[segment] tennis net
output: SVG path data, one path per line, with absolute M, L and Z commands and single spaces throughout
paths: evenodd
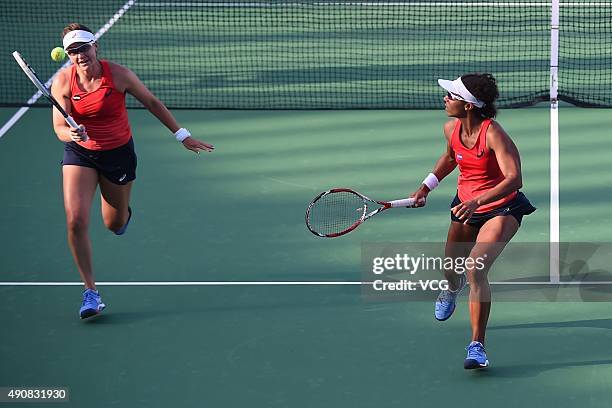
M 23 106 L 34 91 L 8 55 L 18 49 L 45 80 L 60 67 L 49 58 L 50 49 L 61 44 L 60 37 L 63 26 L 76 20 L 95 31 L 102 27 L 123 7 L 127 10 L 100 39 L 99 56 L 125 65 L 135 71 L 147 86 L 171 108 L 288 109 L 397 108 L 421 109 L 443 107 L 442 92 L 437 85 L 436 78 L 454 78 L 466 72 L 490 72 L 497 77 L 500 88 L 499 107 L 513 107 L 529 105 L 549 99 L 551 1 L 510 2 L 494 1 L 368 1 L 268 1 L 264 2 L 174 1 L 53 0 L 34 0 L 5 6 L 0 18 L 0 46 L 5 56 L 0 63 L 0 70 L 5 86 L 0 87 L 0 104 L 4 106 Z M 612 2 L 562 2 L 559 81 L 559 99 L 587 106 L 612 106 L 612 35 L 609 27 L 612 20 Z M 140 106 L 130 99 L 129 106 Z

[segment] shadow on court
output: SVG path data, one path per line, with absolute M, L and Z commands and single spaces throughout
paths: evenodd
M 537 363 L 529 364 L 500 366 L 500 365 L 491 366 L 486 370 L 479 370 L 474 372 L 475 377 L 502 378 L 523 378 L 536 377 L 549 371 L 561 369 L 584 367 L 601 366 L 612 365 L 612 359 L 606 359 L 608 360 L 585 361 L 576 361 L 553 363 Z
M 572 321 L 550 322 L 534 323 L 522 324 L 508 325 L 492 326 L 488 330 L 507 330 L 530 329 L 553 328 L 591 328 L 612 329 L 612 319 L 593 319 L 589 320 L 580 320 Z
M 330 307 L 337 311 L 344 310 L 360 306 L 359 288 L 355 288 L 352 294 L 336 292 L 336 296 L 320 296 L 321 291 L 310 291 L 310 295 L 293 291 L 294 295 L 291 299 L 283 299 L 277 296 L 267 296 L 264 291 L 259 291 L 262 300 L 241 301 L 237 303 L 219 304 L 210 304 L 210 299 L 196 307 L 192 304 L 187 305 L 183 308 L 176 308 L 177 301 L 171 300 L 170 308 L 155 308 L 144 310 L 128 310 L 123 306 L 114 306 L 115 311 L 109 307 L 99 315 L 83 321 L 84 324 L 99 325 L 128 325 L 158 321 L 162 324 L 165 320 L 175 318 L 198 320 L 204 319 L 211 315 L 220 316 L 225 315 L 241 314 L 245 315 L 257 313 L 263 315 L 270 312 L 298 310 L 305 310 L 315 314 L 319 313 L 324 314 Z M 268 292 L 271 294 L 279 292 Z
M 527 337 L 524 330 L 560 329 L 575 334 L 575 336 L 566 336 L 567 341 L 562 340 L 555 340 L 554 345 L 560 348 L 570 346 L 578 340 L 576 336 L 580 333 L 571 329 L 599 329 L 612 330 L 612 317 L 602 319 L 591 319 L 567 321 L 557 321 L 490 326 L 487 330 L 491 333 L 495 332 L 510 331 L 512 336 L 518 337 Z M 506 378 L 514 378 L 535 377 L 553 370 L 586 367 L 605 366 L 612 365 L 612 359 L 599 359 L 580 361 L 575 360 L 562 362 L 543 362 L 545 358 L 541 357 L 529 364 L 509 365 L 495 365 L 485 372 L 478 372 L 479 376 Z M 585 334 L 581 344 L 591 344 L 592 334 Z M 543 347 L 549 347 L 550 338 L 546 337 Z M 538 342 L 534 341 L 523 345 L 528 348 L 530 344 L 534 345 Z M 528 354 L 524 354 L 523 360 L 530 358 Z M 576 353 L 569 355 L 575 357 Z

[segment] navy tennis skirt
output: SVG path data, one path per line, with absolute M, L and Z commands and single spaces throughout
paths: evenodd
M 478 228 L 482 227 L 488 220 L 498 216 L 512 216 L 521 224 L 523 216 L 528 215 L 536 211 L 536 207 L 534 207 L 523 193 L 519 191 L 515 198 L 499 208 L 480 213 L 473 213 L 467 223 L 468 224 Z M 461 203 L 461 202 L 457 194 L 451 204 L 451 208 Z M 461 220 L 454 215 L 451 210 L 451 221 L 462 222 Z
M 90 150 L 83 147 L 74 142 L 65 143 L 64 153 L 62 165 L 73 165 L 94 168 L 102 175 L 114 184 L 124 185 L 136 179 L 137 158 L 135 153 L 133 139 L 130 139 L 129 142 L 117 148 L 109 150 Z

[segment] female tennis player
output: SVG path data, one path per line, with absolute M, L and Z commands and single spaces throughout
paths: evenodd
M 467 280 L 470 284 L 469 309 L 472 332 L 472 340 L 467 348 L 467 356 L 464 363 L 466 369 L 483 368 L 489 365 L 484 345 L 486 328 L 491 306 L 491 295 L 487 275 L 492 264 L 520 227 L 523 216 L 530 214 L 536 210 L 523 193 L 518 190 L 522 187 L 521 163 L 518 149 L 503 128 L 494 119 L 497 112 L 494 104 L 499 94 L 495 78 L 489 74 L 466 74 L 452 81 L 439 79 L 438 84 L 448 92 L 444 99 L 446 114 L 453 119 L 444 125 L 447 148 L 435 165 L 433 172 L 427 176 L 418 190 L 410 196 L 417 198 L 417 206 L 423 206 L 428 194 L 448 175 L 458 166 L 460 173 L 458 178 L 457 193 L 451 204 L 451 221 L 447 237 L 446 256 L 454 258 L 473 258 L 465 275 L 445 270 L 450 289 L 441 292 L 435 304 L 435 319 L 442 321 L 449 319 L 455 309 L 457 296 L 466 285 Z
M 135 173 L 137 161 L 125 103 L 125 93 L 131 94 L 168 128 L 185 148 L 196 153 L 214 150 L 213 146 L 193 138 L 188 130 L 181 128 L 163 103 L 156 98 L 130 69 L 97 57 L 98 45 L 91 30 L 83 25 L 72 22 L 63 31 L 63 46 L 73 65 L 60 71 L 52 83 L 52 94 L 66 111 L 71 114 L 80 127 L 72 129 L 57 110 L 53 110 L 53 126 L 58 138 L 65 143 L 62 165 L 63 177 L 64 203 L 67 222 L 68 243 L 85 288 L 79 313 L 82 320 L 95 315 L 103 310 L 105 306 L 96 288 L 92 264 L 92 249 L 88 231 L 90 209 L 96 189 L 100 187 L 102 216 L 105 226 L 117 235 L 123 235 L 133 214 L 129 204 L 131 187 L 136 177 Z

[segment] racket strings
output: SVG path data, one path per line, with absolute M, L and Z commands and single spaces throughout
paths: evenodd
M 364 200 L 356 194 L 349 192 L 333 192 L 325 195 L 319 198 L 313 205 L 310 212 L 308 221 L 311 229 L 323 235 L 338 234 L 348 229 L 361 219 L 365 210 Z

